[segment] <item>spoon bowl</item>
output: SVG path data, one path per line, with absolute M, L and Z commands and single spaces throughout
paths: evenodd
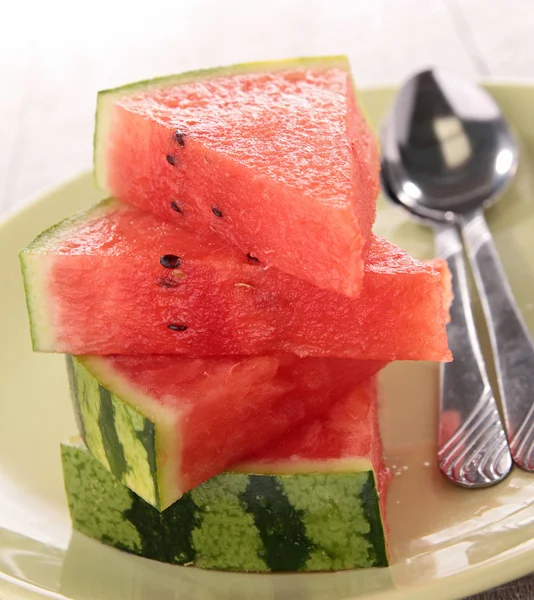
M 517 145 L 510 129 L 493 98 L 483 89 L 453 74 L 434 69 L 419 73 L 407 81 L 400 91 L 383 132 L 383 167 L 387 171 L 389 184 L 398 201 L 420 216 L 440 221 L 453 219 L 455 214 L 468 213 L 487 206 L 497 199 L 515 175 L 518 161 Z

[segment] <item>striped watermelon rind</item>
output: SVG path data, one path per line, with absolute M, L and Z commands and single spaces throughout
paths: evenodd
M 189 492 L 165 511 L 160 512 L 142 499 L 114 477 L 87 449 L 78 438 L 61 445 L 65 486 L 74 530 L 119 549 L 162 562 L 213 569 L 256 572 L 297 571 L 324 571 L 388 566 L 388 556 L 374 473 L 370 465 L 352 473 L 315 473 L 284 475 L 227 472 L 213 478 Z
M 175 438 L 173 433 L 176 414 L 159 405 L 157 414 L 147 415 L 144 399 L 134 390 L 129 390 L 127 401 L 111 393 L 101 382 L 106 381 L 106 373 L 101 370 L 106 361 L 99 362 L 99 380 L 88 369 L 91 364 L 90 358 L 85 361 L 67 355 L 67 365 L 73 403 L 78 425 L 78 429 L 91 453 L 122 482 L 159 510 L 167 507 L 169 497 L 178 497 L 181 492 L 176 487 L 172 473 L 176 470 L 175 452 L 168 456 L 164 468 L 158 465 L 158 444 L 170 449 Z M 112 373 L 109 377 L 116 379 L 118 374 Z

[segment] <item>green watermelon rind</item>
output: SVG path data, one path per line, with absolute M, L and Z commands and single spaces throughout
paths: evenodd
M 189 71 L 181 74 L 177 74 L 139 81 L 120 87 L 103 90 L 98 93 L 94 139 L 94 175 L 96 184 L 100 189 L 106 190 L 107 185 L 105 139 L 107 139 L 109 108 L 115 98 L 133 94 L 139 91 L 179 85 L 221 77 L 249 73 L 274 72 L 300 68 L 339 68 L 350 72 L 350 65 L 347 57 L 342 55 L 334 56 L 306 57 L 269 61 L 263 61 L 244 63 L 226 66 Z
M 179 412 L 167 410 L 161 405 L 154 411 L 153 402 L 129 387 L 126 381 L 119 381 L 118 373 L 106 373 L 106 361 L 96 356 L 67 356 L 67 362 L 72 400 L 79 430 L 89 450 L 117 479 L 132 489 L 147 502 L 160 510 L 167 508 L 172 501 L 181 495 L 177 479 L 179 450 L 176 446 L 179 442 L 174 433 L 176 421 L 180 418 Z M 118 385 L 122 391 L 122 395 L 114 392 Z
M 19 261 L 22 275 L 30 327 L 30 333 L 33 350 L 43 352 L 54 351 L 58 332 L 54 313 L 58 308 L 53 301 L 49 301 L 48 286 L 48 269 L 52 267 L 55 258 L 54 249 L 58 240 L 58 235 L 63 231 L 68 235 L 72 233 L 72 227 L 78 223 L 86 224 L 88 220 L 94 218 L 98 219 L 101 215 L 121 207 L 121 203 L 114 199 L 106 199 L 87 210 L 83 210 L 51 226 L 43 231 L 23 249 L 19 253 Z
M 232 571 L 266 572 L 289 571 L 325 571 L 388 566 L 387 545 L 373 469 L 346 473 L 323 473 L 276 475 L 227 472 L 213 478 L 189 492 L 165 511 L 160 512 L 143 500 L 115 478 L 87 449 L 77 438 L 61 445 L 65 488 L 74 529 L 101 542 L 144 557 L 174 564 Z

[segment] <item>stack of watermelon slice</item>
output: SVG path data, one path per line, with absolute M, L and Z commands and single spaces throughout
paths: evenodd
M 445 331 L 451 282 L 444 262 L 422 263 L 371 232 L 378 192 L 378 146 L 356 100 L 347 60 L 337 57 L 234 66 L 144 82 L 99 94 L 95 140 L 96 183 L 112 197 L 40 234 L 21 254 L 34 350 L 65 353 L 80 437 L 62 445 L 65 484 L 74 528 L 105 543 L 142 556 L 176 564 L 245 571 L 317 571 L 388 565 L 384 505 L 388 474 L 383 462 L 377 414 L 376 373 L 391 360 L 450 360 Z

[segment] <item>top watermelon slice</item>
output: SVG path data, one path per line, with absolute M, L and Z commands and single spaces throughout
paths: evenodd
M 241 65 L 195 72 L 148 81 L 99 93 L 95 142 L 95 171 L 98 185 L 113 196 L 198 231 L 212 229 L 227 242 L 264 263 L 321 287 L 357 297 L 362 284 L 364 243 L 370 238 L 379 186 L 378 146 L 358 106 L 346 57 L 326 57 Z

